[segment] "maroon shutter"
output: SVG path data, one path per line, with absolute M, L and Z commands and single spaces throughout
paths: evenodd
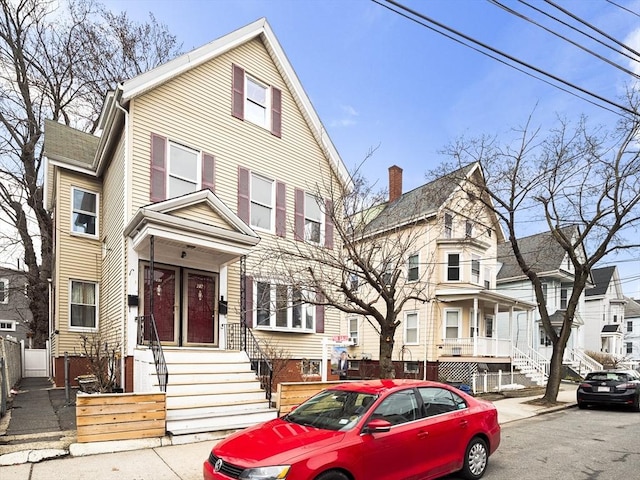
M 250 328 L 254 327 L 253 326 L 253 277 L 249 276 L 244 277 L 245 285 L 244 283 L 245 293 L 245 304 L 243 309 L 244 315 L 245 325 Z
M 333 212 L 333 202 L 329 199 L 325 199 L 325 213 L 324 217 L 325 223 L 325 247 L 329 249 L 333 248 L 334 235 Z
M 249 181 L 250 181 L 248 168 L 238 167 L 238 209 L 237 213 L 240 219 L 244 221 L 248 226 L 250 223 L 250 202 Z
M 316 305 L 316 333 L 324 333 L 325 325 L 325 305 Z M 320 293 L 317 293 L 317 298 L 316 296 L 318 302 L 324 302 L 325 300 L 324 296 Z
M 202 152 L 202 189 L 208 188 L 213 192 L 215 192 L 215 156 Z
M 272 96 L 271 115 L 271 133 L 276 136 L 280 138 L 281 136 L 281 122 L 282 118 L 281 107 L 281 91 L 275 87 L 271 87 Z
M 300 241 L 304 240 L 304 205 L 305 195 L 303 190 L 295 188 L 295 201 L 294 224 L 294 239 Z
M 244 119 L 244 69 L 234 64 L 232 68 L 233 73 L 232 77 L 232 116 L 240 119 Z
M 166 138 L 152 133 L 151 138 L 150 167 L 150 198 L 151 202 L 158 202 L 166 199 Z
M 282 237 L 286 237 L 286 185 L 282 182 L 276 182 L 276 220 L 275 224 L 276 230 L 276 235 Z

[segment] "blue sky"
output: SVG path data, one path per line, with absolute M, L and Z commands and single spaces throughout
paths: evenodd
M 115 11 L 125 10 L 135 20 L 145 20 L 150 11 L 176 35 L 186 51 L 204 44 L 261 17 L 266 17 L 279 40 L 319 115 L 348 168 L 359 165 L 371 147 L 379 147 L 365 166 L 367 177 L 381 188 L 387 187 L 387 167 L 397 163 L 404 171 L 404 191 L 425 183 L 425 174 L 445 159 L 439 152 L 450 142 L 462 135 L 473 137 L 485 133 L 508 137 L 510 129 L 523 124 L 534 110 L 534 124 L 549 129 L 557 114 L 574 120 L 584 113 L 594 122 L 613 128 L 618 116 L 506 66 L 404 18 L 369 0 L 105 0 L 104 4 Z M 631 77 L 485 0 L 401 0 L 405 5 L 496 48 L 616 102 Z M 640 50 L 640 18 L 605 0 L 555 0 L 559 4 L 618 40 Z M 638 274 L 640 261 L 619 263 L 626 293 L 640 296 Z M 599 47 L 576 34 L 568 34 L 574 39 L 629 69 L 630 61 L 614 51 Z M 535 18 L 541 17 L 521 3 L 511 0 L 501 0 L 506 4 Z M 612 0 L 617 4 L 640 14 L 640 0 Z M 529 0 L 532 4 L 561 17 L 561 13 L 539 0 Z

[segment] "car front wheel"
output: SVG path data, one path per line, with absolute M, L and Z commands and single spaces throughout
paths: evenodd
M 334 470 L 332 471 L 327 471 L 318 476 L 315 480 L 349 480 L 349 478 L 343 473 L 339 471 Z
M 461 471 L 462 477 L 468 480 L 476 480 L 482 477 L 486 470 L 488 459 L 488 451 L 486 442 L 480 438 L 476 437 L 468 444 L 464 459 L 464 465 Z

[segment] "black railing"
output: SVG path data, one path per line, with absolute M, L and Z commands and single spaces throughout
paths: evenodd
M 137 317 L 138 327 L 137 344 L 142 345 L 148 344 L 152 352 L 155 366 L 161 392 L 166 392 L 168 380 L 168 370 L 161 343 L 158 335 L 156 323 L 153 315 L 144 315 Z
M 226 341 L 226 350 L 237 350 L 246 352 L 250 360 L 252 368 L 260 380 L 261 386 L 266 391 L 266 398 L 270 401 L 272 397 L 273 367 L 267 356 L 260 347 L 258 342 L 250 330 L 240 323 L 230 323 L 225 325 Z

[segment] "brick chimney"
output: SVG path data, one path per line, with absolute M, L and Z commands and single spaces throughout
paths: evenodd
M 388 168 L 389 174 L 389 201 L 390 203 L 398 199 L 402 194 L 402 175 L 403 169 L 395 165 Z

